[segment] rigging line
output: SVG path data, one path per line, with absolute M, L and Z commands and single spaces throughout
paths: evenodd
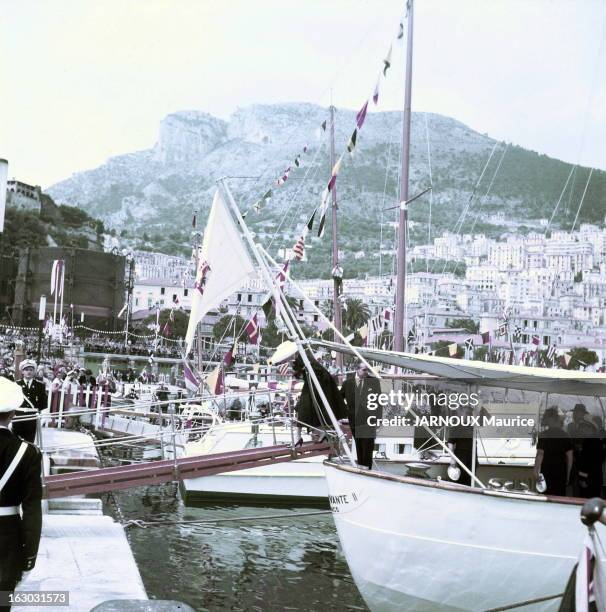
M 298 197 L 300 191 L 305 183 L 306 182 L 302 180 L 292 196 L 289 204 L 287 204 L 286 210 L 282 215 L 281 220 L 273 234 L 266 249 L 270 249 L 287 217 L 295 206 L 297 202 L 296 198 Z M 313 158 L 306 168 L 306 172 L 304 176 L 306 180 L 308 175 L 312 170 L 314 173 L 312 178 L 314 178 L 319 170 L 318 165 L 316 165 L 316 159 L 320 152 L 324 150 L 326 143 L 324 140 L 314 154 Z
M 365 46 L 363 44 L 371 32 L 372 31 L 376 30 L 377 26 L 383 17 L 379 12 L 374 22 L 370 24 L 364 33 L 353 46 L 350 51 L 346 55 L 346 59 L 333 73 L 328 84 L 322 92 L 316 99 L 316 104 L 319 105 L 329 91 L 331 95 L 339 76 L 343 73 L 346 67 L 353 62 L 355 55 L 361 50 L 365 50 Z M 260 176 L 265 176 L 270 171 L 269 164 Z M 293 127 L 290 133 L 293 134 L 299 125 Z M 309 112 L 310 116 L 313 109 L 312 107 Z
M 427 150 L 428 171 L 430 187 L 432 187 L 430 192 L 428 226 L 428 233 L 427 244 L 431 244 L 431 228 L 432 218 L 433 196 L 433 182 L 431 158 L 430 144 L 428 122 L 428 113 L 424 113 L 424 119 Z M 429 272 L 429 259 L 426 260 L 427 266 L 427 272 Z
M 480 184 L 497 147 L 500 141 L 496 141 L 491 151 L 480 175 L 474 187 L 466 205 L 460 215 L 455 226 L 456 231 L 454 233 L 455 237 L 459 236 L 462 230 L 464 219 Z M 441 274 L 443 275 L 448 264 L 448 260 L 445 260 Z M 436 267 L 438 260 L 436 260 L 432 266 L 431 273 L 435 272 Z
M 466 216 L 472 205 L 473 199 L 481 183 L 490 163 L 495 152 L 497 147 L 500 143 L 499 141 L 495 141 L 495 143 L 492 149 L 480 176 L 473 189 L 466 206 L 457 223 L 460 225 L 458 234 L 462 230 L 463 224 L 465 220 Z M 455 229 L 457 226 L 455 224 Z
M 575 166 L 572 178 L 572 181 L 565 208 L 564 214 L 566 217 L 569 213 L 573 195 L 575 190 L 575 185 L 579 168 L 578 162 Z
M 544 235 L 546 235 L 550 228 L 554 218 L 560 205 L 569 182 L 576 167 L 576 165 L 573 165 L 567 178 L 563 188 L 558 199 L 546 228 Z
M 571 233 L 574 232 L 575 227 L 586 195 L 591 177 L 593 172 L 593 168 L 591 168 L 589 173 L 585 187 L 581 198 L 571 230 Z
M 507 143 L 502 153 L 494 173 L 492 177 L 486 192 L 480 201 L 479 207 L 476 213 L 476 215 L 469 231 L 470 235 L 472 235 L 480 215 L 482 205 L 484 204 L 492 189 L 494 183 L 500 170 L 503 161 L 506 153 L 509 147 L 509 143 Z M 458 261 L 455 270 L 458 266 Z
M 390 164 L 393 141 L 393 131 L 390 131 L 390 136 L 386 164 L 385 177 L 381 204 L 380 227 L 380 239 L 379 262 L 379 277 L 382 277 L 382 263 L 383 241 L 383 234 L 384 212 L 387 187 L 390 169 Z
M 184 525 L 211 525 L 219 523 L 232 522 L 279 519 L 284 518 L 294 518 L 302 516 L 308 516 L 328 514 L 332 514 L 332 510 L 325 510 L 323 511 L 317 511 L 301 512 L 271 515 L 266 515 L 224 518 L 214 519 L 194 519 L 190 520 L 186 519 L 171 521 L 148 521 L 136 519 L 131 519 L 122 523 L 123 527 L 136 527 L 145 528 L 157 526 Z
M 271 246 L 282 224 L 289 218 L 286 224 L 289 229 L 296 227 L 297 214 L 300 210 L 296 206 L 298 202 L 299 193 L 302 189 L 303 185 L 301 185 L 299 189 L 294 192 L 289 203 L 286 211 L 283 216 L 283 219 L 275 233 L 269 246 Z M 312 182 L 316 181 L 317 177 L 321 170 L 321 164 L 319 163 L 308 169 L 307 172 L 313 174 L 309 178 Z M 318 155 L 326 146 L 326 141 L 324 141 L 318 151 Z M 307 223 L 318 207 L 316 204 L 311 215 L 308 216 Z M 314 199 L 318 197 L 318 194 L 313 194 Z M 313 162 L 315 162 L 317 156 L 314 156 Z M 306 174 L 305 180 L 307 180 L 307 176 Z M 282 244 L 285 245 L 284 241 Z

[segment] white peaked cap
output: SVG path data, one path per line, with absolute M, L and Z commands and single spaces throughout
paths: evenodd
M 27 367 L 31 367 L 36 368 L 37 366 L 36 362 L 32 359 L 26 359 L 22 361 L 21 361 L 19 365 L 19 367 L 20 371 L 21 371 Z
M 291 341 L 285 341 L 279 345 L 276 349 L 274 353 L 268 361 L 268 365 L 277 365 L 286 361 L 294 357 L 297 353 L 297 347 L 295 343 Z
M 19 385 L 5 378 L 0 377 L 0 413 L 6 413 L 15 410 L 21 406 L 24 401 L 22 389 Z

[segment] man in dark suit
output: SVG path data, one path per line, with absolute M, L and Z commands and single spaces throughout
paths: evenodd
M 355 442 L 358 464 L 372 470 L 373 453 L 376 434 L 376 427 L 368 423 L 368 417 L 373 416 L 381 418 L 381 409 L 369 409 L 368 404 L 368 395 L 381 393 L 380 381 L 375 376 L 369 376 L 369 371 L 366 363 L 360 362 L 357 367 L 355 375 L 348 377 L 342 385 L 341 392 L 347 406 L 349 423 Z
M 36 420 L 31 417 L 35 417 L 37 413 L 47 408 L 47 394 L 45 385 L 34 378 L 36 371 L 36 362 L 30 359 L 26 359 L 20 363 L 19 368 L 22 374 L 22 378 L 17 383 L 22 389 L 25 398 L 21 407 L 17 412 L 17 416 L 25 418 L 29 416 L 31 420 L 13 422 L 13 431 L 22 438 L 27 441 L 33 443 L 36 435 Z
M 6 599 L 8 593 L 12 593 L 22 578 L 23 572 L 31 571 L 35 565 L 41 533 L 42 515 L 41 453 L 34 445 L 23 441 L 8 428 L 17 408 L 23 403 L 23 392 L 19 385 L 0 377 L 0 589 L 3 599 L 0 603 L 0 612 L 6 612 L 11 609 Z

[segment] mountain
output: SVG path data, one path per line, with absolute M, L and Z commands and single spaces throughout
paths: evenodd
M 189 253 L 192 210 L 199 210 L 199 221 L 205 222 L 217 178 L 226 176 L 241 210 L 246 210 L 270 188 L 274 196 L 259 214 L 249 214 L 247 220 L 261 241 L 275 250 L 279 247 L 291 247 L 299 230 L 319 201 L 330 174 L 328 136 L 319 126 L 329 117 L 327 109 L 312 104 L 255 105 L 235 110 L 227 122 L 197 110 L 172 113 L 162 120 L 154 148 L 114 157 L 96 169 L 79 173 L 47 190 L 59 202 L 77 206 L 100 219 L 131 245 L 171 253 Z M 508 220 L 518 220 L 516 231 L 529 231 L 540 217 L 550 218 L 571 169 L 571 165 L 511 144 L 499 143 L 451 118 L 435 114 L 412 113 L 411 196 L 430 186 L 428 148 L 430 153 L 433 201 L 431 216 L 431 237 L 455 228 L 462 212 L 466 210 L 462 230 L 501 235 L 504 227 L 494 224 L 495 213 Z M 397 204 L 402 115 L 398 112 L 370 112 L 358 137 L 355 155 L 346 154 L 338 180 L 340 242 L 346 276 L 377 272 L 382 218 L 385 251 L 393 248 L 393 231 L 386 223 L 395 220 L 396 210 L 380 212 Z M 553 221 L 555 227 L 570 228 L 581 200 L 589 168 L 576 168 Z M 299 264 L 299 276 L 327 276 L 330 271 L 330 227 L 322 240 L 308 238 L 308 261 Z M 602 222 L 601 197 L 606 191 L 606 172 L 594 171 L 577 222 Z M 428 194 L 410 205 L 411 244 L 427 242 L 430 201 Z M 336 155 L 343 151 L 355 125 L 355 111 L 336 110 Z M 276 180 L 289 165 L 294 168 L 284 186 L 276 186 Z M 307 143 L 308 151 L 301 156 L 301 167 L 293 167 L 293 160 Z

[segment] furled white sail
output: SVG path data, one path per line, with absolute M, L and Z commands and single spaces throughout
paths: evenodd
M 244 284 L 254 271 L 254 266 L 231 214 L 218 190 L 215 195 L 204 235 L 204 239 L 199 258 L 195 286 L 193 292 L 192 305 L 186 337 L 187 353 L 191 350 L 197 324 L 212 308 L 216 308 L 221 302 Z

